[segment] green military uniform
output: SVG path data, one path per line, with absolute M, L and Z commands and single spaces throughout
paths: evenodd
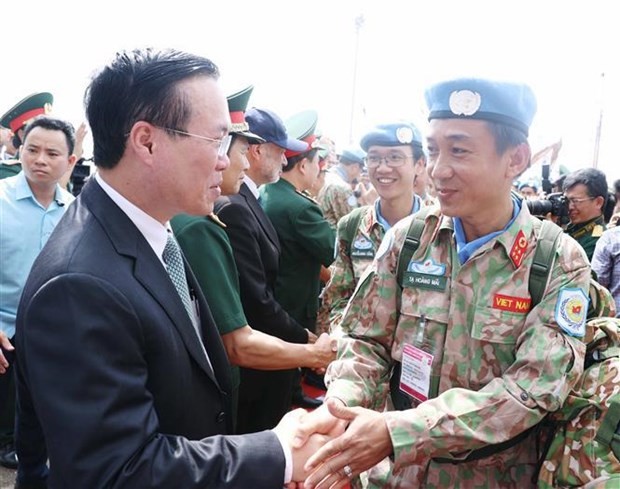
M 21 164 L 19 160 L 5 160 L 0 163 L 0 179 L 2 179 L 16 175 L 21 172 L 22 168 Z
M 595 249 L 596 243 L 606 229 L 604 218 L 602 215 L 586 222 L 577 224 L 569 224 L 566 229 L 566 232 L 578 242 L 585 251 L 588 258 L 591 262 Z
M 537 423 L 549 412 L 558 409 L 579 377 L 585 348 L 580 339 L 565 334 L 566 319 L 561 316 L 573 311 L 579 321 L 585 312 L 590 270 L 581 250 L 573 240 L 563 234 L 560 248 L 543 301 L 529 311 L 528 279 L 536 243 L 533 219 L 524 205 L 514 222 L 503 233 L 480 248 L 462 266 L 457 258 L 452 219 L 441 215 L 437 208 L 428 218 L 420 247 L 410 260 L 401 299 L 395 273 L 398 259 L 411 218 L 401 221 L 386 236 L 374 262 L 360 282 L 342 321 L 342 328 L 350 334 L 340 341 L 338 359 L 327 368 L 328 394 L 341 398 L 349 405 L 376 406 L 388 395 L 390 374 L 395 361 L 402 362 L 406 345 L 421 345 L 432 355 L 429 400 L 421 403 L 410 397 L 412 409 L 387 413 L 385 417 L 394 449 L 393 474 L 388 480 L 375 480 L 372 468 L 369 477 L 374 487 L 510 487 L 530 487 L 537 459 L 536 445 L 532 436 L 512 447 L 489 458 L 461 464 L 437 463 L 433 459 L 439 457 L 451 459 L 475 449 L 507 440 Z
M 328 266 L 334 261 L 335 233 L 324 218 L 320 208 L 316 202 L 295 189 L 294 185 L 281 178 L 278 182 L 266 185 L 261 188 L 261 204 L 277 232 L 281 246 L 280 269 L 275 288 L 275 296 L 284 309 L 296 320 L 306 328 L 314 331 L 319 302 L 320 282 L 319 278 L 321 265 Z
M 206 298 L 220 335 L 227 334 L 248 324 L 241 305 L 238 275 L 233 253 L 228 237 L 224 229 L 225 225 L 215 216 L 200 217 L 181 214 L 171 219 L 171 225 L 176 238 L 197 279 Z M 231 397 L 233 402 L 233 419 L 236 420 L 236 412 L 240 379 L 239 367 L 231 365 L 233 393 Z
M 182 213 L 171 220 L 172 229 L 195 275 L 206 298 L 220 335 L 224 335 L 248 325 L 241 302 L 240 295 L 239 277 L 231 245 L 223 223 L 213 214 L 204 217 L 190 216 Z M 231 120 L 231 134 L 246 137 L 249 141 L 262 142 L 262 138 L 250 131 L 243 115 L 254 87 L 250 86 L 227 97 L 227 101 Z M 240 370 L 238 366 L 231 365 L 231 376 L 233 392 L 231 394 L 233 424 L 236 423 L 240 378 Z

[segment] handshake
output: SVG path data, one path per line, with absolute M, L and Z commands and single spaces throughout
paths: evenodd
M 343 487 L 354 477 L 373 466 L 392 453 L 393 449 L 386 423 L 381 413 L 358 407 L 348 408 L 340 399 L 332 397 L 327 399 L 325 403 L 313 412 L 297 409 L 286 414 L 274 429 L 280 440 L 291 448 L 293 468 L 292 480 L 285 486 L 289 489 L 318 489 Z

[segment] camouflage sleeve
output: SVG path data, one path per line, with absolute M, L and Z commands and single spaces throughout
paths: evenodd
M 586 294 L 590 276 L 590 269 L 585 254 L 570 237 L 563 235 L 553 272 L 542 301 L 530 311 L 517 339 L 514 362 L 507 369 L 478 391 L 456 388 L 448 389 L 436 398 L 426 401 L 413 410 L 385 413 L 394 448 L 395 472 L 408 465 L 424 463 L 431 457 L 460 457 L 475 449 L 509 440 L 541 421 L 546 414 L 559 408 L 583 373 L 585 346 L 579 338 L 567 335 L 557 319 L 566 307 L 564 299 L 569 291 Z M 480 352 L 483 357 L 490 352 Z
M 385 274 L 384 270 L 394 270 L 398 248 L 393 245 L 395 228 L 391 228 L 386 234 L 374 260 L 360 279 L 349 302 L 343 312 L 341 327 L 346 333 L 339 341 L 337 359 L 329 365 L 325 378 L 329 389 L 327 395 L 341 398 L 348 406 L 359 406 L 374 408 L 383 404 L 389 390 L 389 377 L 391 373 L 392 363 L 390 352 L 397 322 L 396 289 L 396 279 L 392 271 Z M 400 243 L 404 239 L 405 229 Z
M 336 241 L 337 245 L 336 258 L 331 267 L 331 277 L 324 289 L 321 295 L 322 301 L 317 320 L 317 324 L 321 332 L 328 331 L 326 332 L 335 333 L 340 330 L 340 323 L 342 315 L 348 301 L 351 297 L 356 286 L 352 263 L 348 252 L 350 245 L 347 240 L 343 239 L 348 221 L 350 216 L 346 216 L 339 220 Z

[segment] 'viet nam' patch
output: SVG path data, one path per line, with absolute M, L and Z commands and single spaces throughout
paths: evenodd
M 407 267 L 407 271 L 421 273 L 429 275 L 435 275 L 440 276 L 445 275 L 446 265 L 436 263 L 432 258 L 430 258 L 424 261 L 415 261 L 411 260 Z
M 578 337 L 583 337 L 585 334 L 585 325 L 587 313 L 588 300 L 584 292 L 580 289 L 562 289 L 559 294 L 556 305 L 555 318 L 562 330 L 571 336 Z

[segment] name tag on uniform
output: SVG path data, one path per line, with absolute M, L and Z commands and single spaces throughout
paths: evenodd
M 351 258 L 371 259 L 370 260 L 374 258 L 375 253 L 373 244 L 370 240 L 363 236 L 358 236 L 352 244 L 351 251 Z
M 403 275 L 403 287 L 407 287 L 420 288 L 432 290 L 445 291 L 447 283 L 447 278 L 444 276 L 439 276 L 413 272 L 405 272 Z
M 427 401 L 429 395 L 433 357 L 434 356 L 412 345 L 404 345 L 402 355 L 401 366 L 400 390 L 421 402 Z

